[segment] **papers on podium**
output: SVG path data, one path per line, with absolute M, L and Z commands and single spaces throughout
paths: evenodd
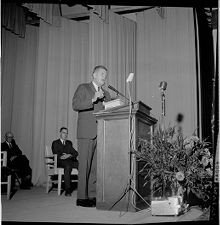
M 103 104 L 105 107 L 105 109 L 109 109 L 115 107 L 124 105 L 125 103 L 122 99 L 119 98 L 117 99 L 106 102 L 103 102 Z

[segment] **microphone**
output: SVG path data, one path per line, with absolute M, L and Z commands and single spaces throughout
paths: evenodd
M 126 81 L 128 84 L 128 82 L 132 82 L 134 75 L 134 73 L 130 73 Z
M 160 90 L 164 90 L 165 91 L 167 86 L 167 82 L 165 81 L 161 81 L 159 87 Z
M 110 85 L 108 85 L 108 88 L 117 93 L 118 95 L 119 93 L 119 91 L 115 89 L 115 88 Z
M 128 100 L 130 100 L 128 98 L 121 93 L 116 89 L 110 85 L 108 85 L 108 88 L 115 92 L 116 92 L 117 95 L 120 95 Z

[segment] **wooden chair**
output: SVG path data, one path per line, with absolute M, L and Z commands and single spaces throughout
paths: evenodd
M 63 180 L 62 179 L 62 175 L 64 175 L 64 168 L 61 168 L 57 167 L 57 155 L 52 153 L 52 151 L 50 147 L 48 146 L 46 146 L 45 151 L 45 155 L 47 171 L 47 180 L 46 189 L 46 193 L 49 193 L 49 187 L 50 183 L 58 183 L 58 191 L 58 195 L 61 195 L 61 185 Z M 73 179 L 70 181 L 77 182 L 78 182 L 78 170 L 75 168 L 73 168 L 71 174 L 72 175 L 76 175 L 77 177 L 77 179 Z M 58 182 L 55 179 L 55 181 L 51 178 L 55 175 L 58 175 Z
M 7 185 L 7 197 L 8 201 L 10 199 L 11 189 L 11 174 L 9 174 L 7 175 L 7 179 L 6 181 L 2 181 L 1 179 L 1 185 Z M 7 168 L 7 153 L 6 151 L 2 151 L 1 154 L 1 167 L 3 167 Z M 2 180 L 2 177 L 1 178 Z
M 54 176 L 58 174 L 55 174 L 55 172 L 54 155 L 53 155 L 51 150 L 49 146 L 46 146 L 45 151 L 45 158 L 46 174 L 47 178 L 46 183 L 46 193 L 50 193 L 49 192 L 52 187 L 54 183 L 58 183 L 57 180 L 54 180 Z

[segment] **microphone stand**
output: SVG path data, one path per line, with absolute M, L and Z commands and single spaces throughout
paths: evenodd
M 164 131 L 165 127 L 165 91 L 167 86 L 167 82 L 165 81 L 161 81 L 159 85 L 159 88 L 161 92 L 161 97 L 162 109 L 162 113 L 161 115 L 162 119 L 161 124 L 162 122 L 162 131 Z
M 134 151 L 135 147 L 134 146 L 134 139 L 133 141 L 134 133 L 134 127 L 135 129 L 134 122 L 135 118 L 136 117 L 132 116 L 132 111 L 133 103 L 131 99 L 130 88 L 129 84 L 131 83 L 127 81 L 127 85 L 129 97 L 129 148 L 130 164 L 130 168 L 129 175 L 128 179 L 127 186 L 124 191 L 124 192 L 121 196 L 109 209 L 110 211 L 128 192 L 128 203 L 127 208 L 128 210 L 130 199 L 130 192 L 131 190 L 135 193 L 149 206 L 151 206 L 146 201 L 138 192 L 135 187 L 135 182 L 134 184 L 133 178 L 135 173 L 134 168 L 135 168 L 134 165 L 136 159 Z M 141 210 L 134 205 L 132 204 L 133 207 L 139 210 Z M 134 196 L 134 194 L 132 199 L 133 201 Z
M 161 97 L 162 111 L 161 115 L 162 119 L 162 131 L 164 131 L 165 127 L 165 117 L 166 113 L 165 112 L 165 90 L 162 89 L 161 92 Z

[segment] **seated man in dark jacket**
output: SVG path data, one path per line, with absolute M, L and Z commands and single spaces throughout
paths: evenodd
M 78 152 L 73 148 L 72 143 L 70 140 L 67 140 L 68 133 L 68 129 L 66 127 L 62 127 L 60 130 L 60 139 L 53 141 L 52 146 L 52 150 L 53 154 L 57 154 L 57 166 L 60 167 L 64 168 L 64 176 L 65 192 L 65 196 L 71 196 L 71 182 L 70 177 L 71 179 L 71 174 L 72 168 L 78 168 L 78 159 L 77 161 Z
M 3 151 L 7 151 L 7 167 L 13 170 L 17 173 L 18 177 L 21 178 L 21 183 L 20 188 L 25 189 L 30 189 L 31 185 L 32 187 L 33 185 L 31 182 L 32 174 L 32 170 L 29 165 L 29 161 L 26 156 L 22 154 L 22 152 L 16 143 L 12 132 L 6 132 L 5 137 L 5 142 L 1 143 L 1 150 Z

